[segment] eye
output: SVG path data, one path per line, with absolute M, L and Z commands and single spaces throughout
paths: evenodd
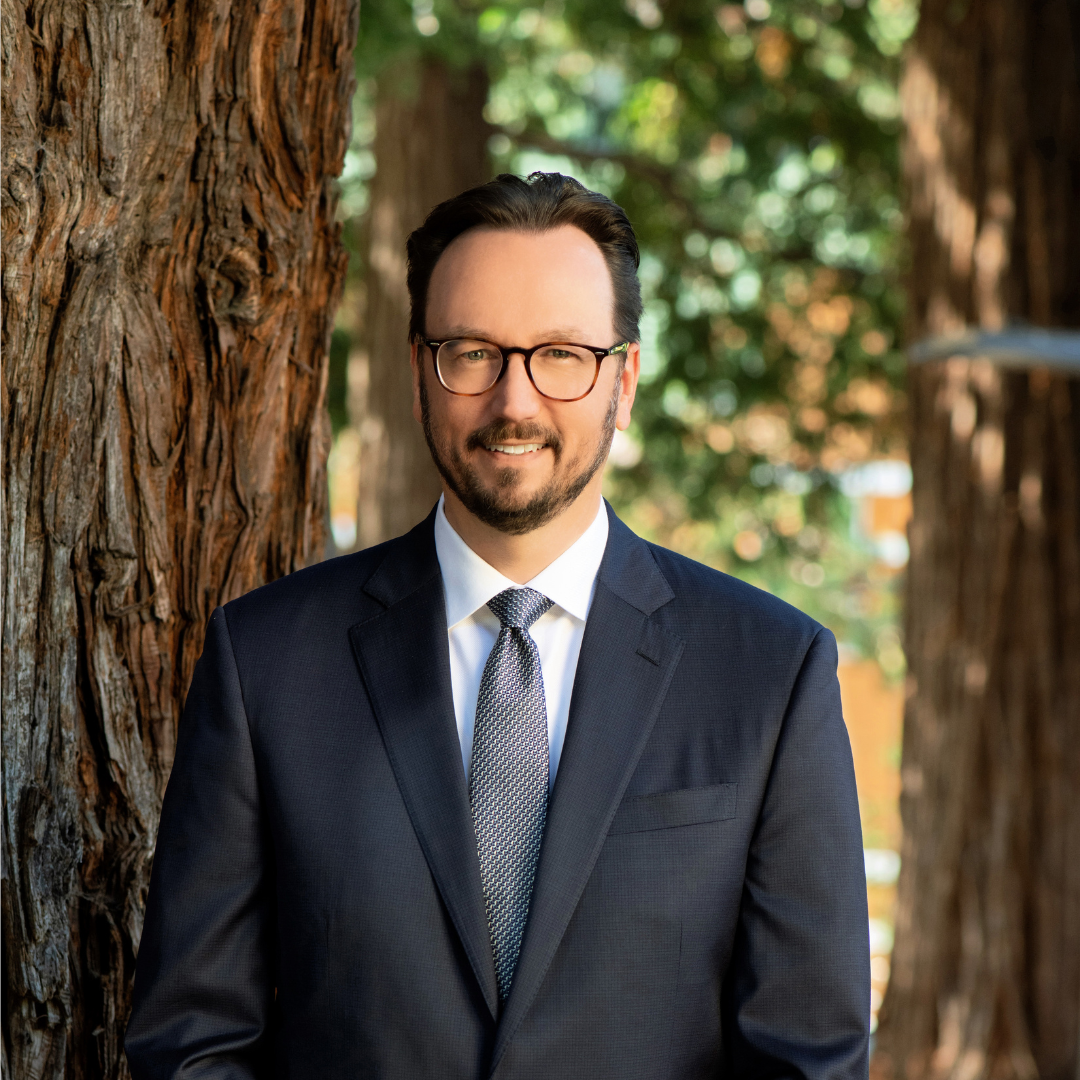
M 481 342 L 470 341 L 450 343 L 447 350 L 454 363 L 467 364 L 483 364 L 501 360 L 501 356 L 495 347 Z
M 546 347 L 536 354 L 537 358 L 544 363 L 575 364 L 594 359 L 591 354 L 586 353 L 582 350 L 568 345 L 552 345 Z

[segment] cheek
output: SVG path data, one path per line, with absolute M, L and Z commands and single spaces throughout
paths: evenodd
M 561 425 L 561 433 L 566 447 L 572 455 L 586 457 L 591 455 L 603 433 L 604 423 L 608 407 L 608 400 L 606 396 L 597 398 L 596 404 L 602 404 L 602 408 L 597 409 L 591 400 L 589 409 L 580 416 L 575 416 L 572 422 L 566 422 Z
M 439 400 L 433 400 L 429 390 L 429 415 L 432 427 L 442 441 L 453 443 L 459 443 L 482 424 L 481 410 L 475 403 L 476 399 L 452 397 L 438 385 L 434 390 L 439 396 Z

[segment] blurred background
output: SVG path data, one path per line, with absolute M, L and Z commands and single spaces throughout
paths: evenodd
M 328 396 L 334 436 L 328 466 L 333 549 L 343 553 L 398 534 L 426 514 L 438 488 L 420 432 L 409 414 L 402 252 L 404 237 L 432 204 L 496 172 L 561 171 L 610 196 L 627 210 L 641 241 L 644 299 L 642 380 L 630 431 L 616 435 L 604 489 L 617 512 L 641 535 L 775 593 L 831 627 L 840 643 L 842 691 L 856 759 L 866 847 L 874 954 L 874 1024 L 888 977 L 899 854 L 900 734 L 905 666 L 899 615 L 911 504 L 900 337 L 903 216 L 900 207 L 900 54 L 917 21 L 914 0 L 657 6 L 653 1 L 492 5 L 426 2 L 362 8 L 351 142 L 345 160 L 339 211 L 349 252 L 348 277 L 331 344 Z

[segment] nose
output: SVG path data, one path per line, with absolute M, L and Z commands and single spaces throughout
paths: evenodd
M 526 371 L 523 354 L 516 352 L 509 355 L 506 373 L 493 390 L 493 403 L 500 415 L 509 420 L 519 421 L 535 417 L 540 409 L 542 398 L 533 385 Z

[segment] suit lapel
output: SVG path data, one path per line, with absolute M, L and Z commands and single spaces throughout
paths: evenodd
M 398 542 L 363 589 L 386 607 L 384 611 L 350 629 L 350 640 L 408 813 L 444 903 L 453 922 L 493 1017 L 497 1014 L 498 996 L 475 841 L 454 715 L 443 590 L 434 543 L 432 516 Z
M 507 1044 L 532 1003 L 589 878 L 615 812 L 649 736 L 684 645 L 649 616 L 674 596 L 646 545 L 609 512 L 609 537 L 583 639 L 573 690 L 566 740 L 550 805 L 522 951 L 507 1003 L 499 1022 L 491 1068 L 494 1072 Z

